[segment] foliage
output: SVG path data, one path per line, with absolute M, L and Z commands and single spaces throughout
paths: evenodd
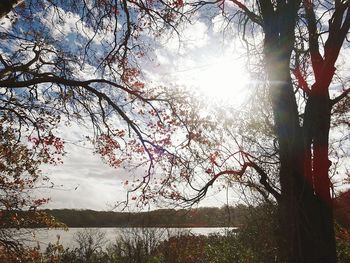
M 40 262 L 40 260 L 44 258 L 40 251 L 36 248 L 32 249 L 26 248 L 21 248 L 21 247 L 17 249 L 16 253 L 9 253 L 9 251 L 3 247 L 1 247 L 0 250 L 0 258 L 1 262 L 18 263 L 25 263 Z
M 277 220 L 276 207 L 269 204 L 249 209 L 250 213 L 246 217 L 246 224 L 237 232 L 228 231 L 224 234 L 212 234 L 208 236 L 199 235 L 199 236 L 183 232 L 175 233 L 169 233 L 164 229 L 146 228 L 141 231 L 137 229 L 126 229 L 120 237 L 108 244 L 104 234 L 101 230 L 82 230 L 77 233 L 74 246 L 66 249 L 59 242 L 59 238 L 55 244 L 49 244 L 44 253 L 39 252 L 38 248 L 21 250 L 21 257 L 0 253 L 2 262 L 22 262 L 81 263 L 85 262 L 118 263 L 190 263 L 194 262 L 203 263 L 250 263 L 273 262 L 279 263 L 286 262 L 281 259 L 277 248 L 278 236 L 276 231 L 274 231 L 275 225 L 274 221 Z M 349 251 L 350 243 L 348 230 L 337 225 L 338 263 L 347 263 L 350 257 Z M 265 227 L 267 231 L 262 231 Z
M 167 238 L 166 233 L 167 235 L 166 229 L 156 228 L 144 228 L 142 229 L 133 228 L 129 229 L 125 229 L 120 237 L 112 244 L 107 247 L 107 252 L 110 257 L 110 261 L 133 263 L 147 263 L 158 262 L 158 256 L 154 252 L 157 248 L 163 238 Z
M 335 228 L 336 232 L 337 250 L 338 261 L 341 262 L 349 262 L 350 260 L 350 230 L 347 228 L 342 227 L 340 224 L 336 224 Z
M 182 262 L 186 263 L 197 262 L 207 262 L 205 254 L 206 236 L 181 235 L 180 236 L 172 237 L 168 240 L 162 243 L 159 247 L 159 251 L 161 262 L 167 262 L 171 263 Z
M 77 260 L 79 262 L 96 262 L 96 258 L 93 256 L 96 254 L 100 254 L 103 248 L 106 244 L 107 242 L 105 237 L 105 233 L 97 230 L 98 229 L 86 229 L 83 231 L 81 231 L 77 233 L 74 237 L 75 242 L 79 245 L 78 246 L 75 250 L 75 254 L 77 254 L 78 255 Z
M 267 204 L 262 204 L 253 209 L 249 209 L 249 213 L 246 217 L 245 223 L 240 230 L 237 237 L 241 246 L 245 248 L 241 250 L 243 250 L 249 255 L 253 255 L 253 262 L 282 262 L 278 253 L 278 246 L 280 239 L 280 233 L 278 230 L 278 218 L 276 209 L 277 209 L 275 205 Z
M 190 101 L 186 93 L 144 83 L 145 78 L 139 66 L 150 44 L 154 43 L 148 36 L 159 35 L 162 31 L 177 24 L 174 14 L 182 8 L 182 4 L 175 1 L 167 2 L 158 1 L 145 3 L 134 1 L 76 1 L 71 5 L 59 0 L 24 0 L 2 19 L 0 34 L 5 41 L 0 45 L 0 89 L 1 93 L 0 116 L 5 124 L 14 126 L 15 137 L 30 136 L 35 144 L 45 146 L 49 140 L 53 145 L 56 141 L 57 127 L 66 126 L 73 120 L 81 125 L 88 123 L 91 132 L 81 137 L 95 144 L 95 149 L 112 167 L 119 167 L 123 165 L 136 166 L 144 171 L 144 177 L 139 177 L 133 188 L 147 188 L 149 180 L 155 169 L 156 161 L 166 155 L 171 155 L 165 148 L 173 148 L 171 136 L 181 124 L 180 113 L 185 113 Z M 10 10 L 0 5 L 0 14 Z M 182 129 L 180 133 L 188 133 Z M 43 154 L 47 151 L 43 146 Z M 139 161 L 136 165 L 134 159 Z
M 54 141 L 50 134 L 63 118 L 68 121 L 73 119 L 83 124 L 87 119 L 93 128 L 92 140 L 97 150 L 111 166 L 118 167 L 126 163 L 145 172 L 124 183 L 129 192 L 140 190 L 138 194 L 129 194 L 127 198 L 146 205 L 158 195 L 176 202 L 183 201 L 195 203 L 201 200 L 214 183 L 238 183 L 253 189 L 267 201 L 279 203 L 280 228 L 285 237 L 280 243 L 288 262 L 336 261 L 331 192 L 333 183 L 329 169 L 337 169 L 330 159 L 329 151 L 338 159 L 346 157 L 348 151 L 341 152 L 341 146 L 332 148 L 330 144 L 330 128 L 348 125 L 348 101 L 350 89 L 345 88 L 342 81 L 344 76 L 337 62 L 340 52 L 348 47 L 346 41 L 350 26 L 350 6 L 348 0 L 338 0 L 330 2 L 303 0 L 272 0 L 216 2 L 202 1 L 90 1 L 77 1 L 72 5 L 65 5 L 64 1 L 32 0 L 15 8 L 2 27 L 0 36 L 8 41 L 2 42 L 0 58 L 1 116 L 7 125 L 15 125 L 17 139 L 24 133 L 37 134 L 32 142 L 42 146 L 44 156 L 46 152 L 45 144 Z M 243 126 L 255 128 L 246 132 L 251 134 L 238 136 L 237 123 L 228 123 L 222 114 L 219 121 L 200 113 L 198 103 L 192 104 L 192 99 L 185 94 L 170 92 L 162 87 L 150 87 L 143 80 L 139 63 L 150 45 L 149 36 L 159 36 L 166 29 L 178 29 L 178 22 L 202 11 L 208 15 L 220 14 L 230 23 L 236 23 L 247 46 L 252 64 L 263 67 L 264 73 L 258 82 L 269 92 L 268 114 L 259 114 L 256 122 L 248 123 L 241 119 Z M 155 173 L 165 177 L 154 181 L 152 188 L 149 183 Z M 337 97 L 331 98 L 332 88 L 338 88 Z M 9 9 L 1 5 L 0 15 Z M 64 44 L 68 42 L 73 42 L 68 51 Z M 183 194 L 178 185 L 187 186 Z M 215 6 L 217 11 L 211 12 L 209 7 Z M 229 108 L 221 110 L 236 114 Z
M 39 169 L 39 165 L 54 160 L 50 157 L 48 149 L 44 154 L 34 145 L 32 149 L 27 145 L 16 140 L 15 133 L 11 127 L 7 127 L 0 124 L 0 240 L 1 254 L 5 251 L 9 254 L 13 253 L 16 254 L 21 253 L 22 239 L 22 233 L 29 231 L 24 229 L 37 226 L 46 227 L 54 227 L 63 226 L 54 219 L 54 218 L 43 211 L 38 210 L 41 206 L 47 203 L 49 199 L 40 197 L 36 197 L 34 190 L 40 187 L 44 187 L 48 182 L 48 178 L 42 177 Z M 63 149 L 59 148 L 57 154 Z M 49 143 L 45 145 L 51 146 Z M 31 253 L 35 253 L 34 249 Z

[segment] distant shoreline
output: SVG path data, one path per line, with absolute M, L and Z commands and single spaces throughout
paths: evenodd
M 143 228 L 217 228 L 230 228 L 239 227 L 244 224 L 247 215 L 248 207 L 242 205 L 235 207 L 207 207 L 192 209 L 184 209 L 180 210 L 170 209 L 162 209 L 145 212 L 122 212 L 85 210 L 63 209 L 41 210 L 51 216 L 56 220 L 64 224 L 68 227 L 77 228 Z M 41 225 L 32 225 L 31 227 L 41 228 Z
M 240 228 L 236 226 L 65 226 L 68 228 L 82 228 L 80 229 L 89 228 L 151 228 L 160 228 L 179 229 L 184 229 L 189 228 L 187 229 L 198 228 L 216 228 L 221 229 L 226 228 L 234 230 Z M 65 227 L 50 228 L 44 227 L 30 227 L 28 228 L 35 229 L 64 229 Z

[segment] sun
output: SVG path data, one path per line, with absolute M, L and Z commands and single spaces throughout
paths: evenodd
M 225 58 L 215 58 L 208 61 L 207 65 L 198 70 L 194 85 L 196 86 L 200 95 L 208 99 L 212 99 L 227 104 L 235 105 L 237 106 L 244 101 L 247 92 L 249 80 L 249 74 L 246 72 L 244 62 L 241 60 Z

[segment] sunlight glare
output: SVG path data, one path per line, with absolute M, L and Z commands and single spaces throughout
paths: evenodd
M 218 58 L 210 61 L 207 65 L 200 68 L 196 75 L 194 86 L 197 87 L 200 94 L 205 99 L 214 99 L 220 102 L 237 106 L 242 103 L 247 93 L 247 85 L 249 81 L 249 75 L 245 70 L 245 66 L 242 60 L 222 58 Z

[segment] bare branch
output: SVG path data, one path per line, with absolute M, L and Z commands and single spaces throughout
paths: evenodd
M 335 98 L 331 100 L 331 106 L 332 106 L 339 102 L 347 96 L 350 92 L 350 88 L 347 89 L 342 92 L 342 94 L 341 94 Z
M 233 3 L 240 9 L 241 9 L 248 18 L 253 22 L 261 26 L 263 26 L 263 22 L 260 16 L 257 15 L 253 12 L 244 4 L 241 1 L 237 0 L 229 0 Z

